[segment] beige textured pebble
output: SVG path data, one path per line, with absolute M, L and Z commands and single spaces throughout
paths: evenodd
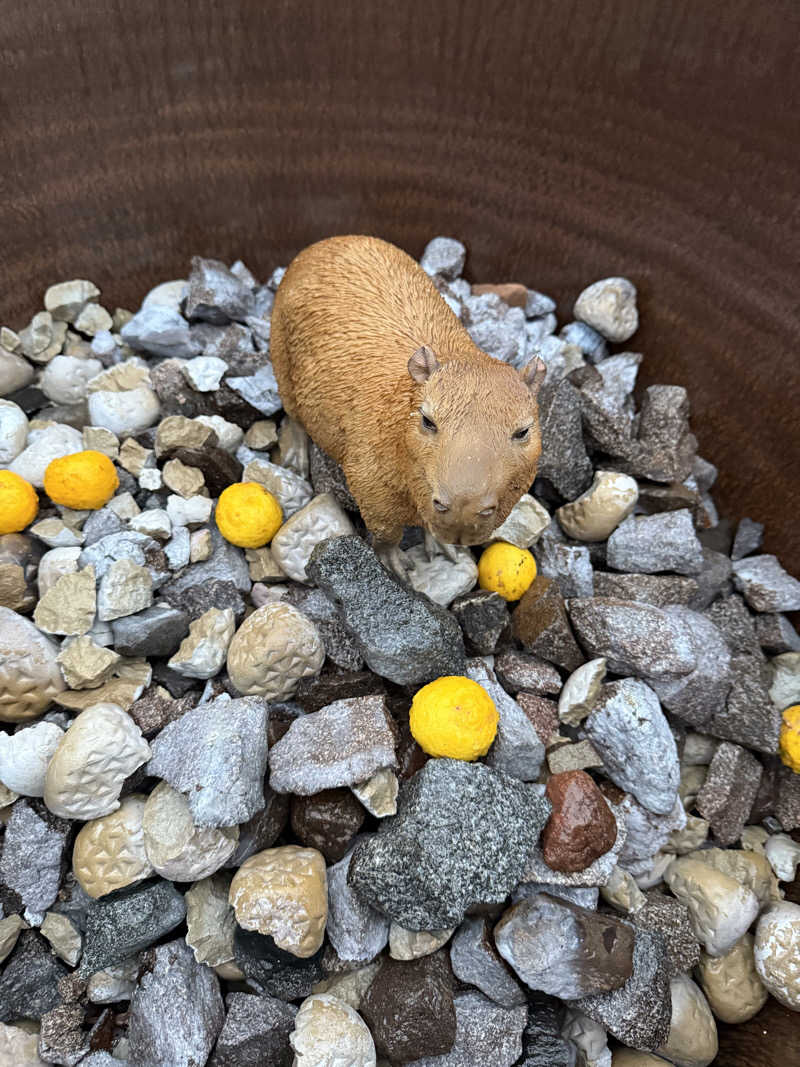
M 0 964 L 8 957 L 15 946 L 18 938 L 21 931 L 29 928 L 28 924 L 17 914 L 13 914 L 1 920 L 0 921 Z
M 99 452 L 114 460 L 118 459 L 120 443 L 116 435 L 104 427 L 84 426 L 82 432 L 83 445 L 85 449 Z
M 96 610 L 96 588 L 94 567 L 90 565 L 79 571 L 63 575 L 41 598 L 34 612 L 35 625 L 47 633 L 71 636 L 78 636 L 86 633 L 93 626 Z
M 292 515 L 281 527 L 275 535 L 271 543 L 272 556 L 284 573 L 295 580 L 302 582 L 307 581 L 306 566 L 314 549 L 318 543 L 329 538 L 354 533 L 352 522 L 331 493 L 325 493 L 315 497 L 306 505 Z
M 152 469 L 153 451 L 145 448 L 132 438 L 128 437 L 122 442 L 119 452 L 119 465 L 134 476 L 138 478 L 146 467 Z
M 618 1048 L 613 1053 L 611 1063 L 611 1067 L 664 1067 L 665 1062 L 662 1057 L 651 1054 L 647 1052 L 624 1048 Z
M 227 652 L 235 630 L 235 619 L 233 610 L 229 608 L 223 609 L 211 608 L 190 624 L 190 632 L 182 642 L 178 650 L 167 663 L 169 667 L 185 677 L 200 679 L 209 679 L 219 673 L 225 663 Z
M 60 743 L 48 766 L 44 796 L 45 804 L 53 813 L 62 817 L 85 820 L 101 817 L 119 808 L 119 793 L 126 778 L 150 757 L 150 749 L 132 718 L 118 706 L 110 703 L 96 703 L 78 715 Z
M 749 851 L 735 849 L 709 848 L 699 850 L 692 854 L 692 859 L 708 864 L 748 888 L 752 890 L 762 907 L 768 905 L 776 896 L 773 891 L 775 884 L 775 878 L 766 856 Z
M 227 669 L 231 681 L 241 695 L 258 695 L 272 701 L 290 698 L 301 679 L 319 672 L 324 661 L 325 651 L 319 633 L 313 623 L 293 606 L 283 603 L 269 603 L 258 609 L 247 618 L 235 634 L 228 650 Z
M 800 1011 L 800 905 L 785 901 L 775 903 L 760 918 L 755 932 L 754 954 L 756 970 L 767 990 L 783 1005 L 794 1011 Z
M 323 942 L 328 911 L 327 878 L 324 856 L 315 849 L 290 845 L 262 851 L 249 858 L 237 871 L 231 884 L 229 898 L 240 926 L 272 937 L 279 948 L 301 958 L 306 958 L 315 954 Z
M 235 915 L 229 903 L 230 876 L 217 873 L 194 884 L 185 894 L 187 909 L 187 931 L 186 940 L 198 962 L 217 967 L 230 962 L 234 959 L 234 935 L 236 927 Z
M 64 690 L 65 684 L 56 659 L 59 650 L 57 644 L 40 632 L 29 620 L 8 608 L 0 607 L 0 721 L 21 722 L 36 718 L 47 710 L 55 696 Z
M 64 731 L 54 722 L 38 722 L 11 735 L 0 731 L 0 782 L 16 794 L 34 797 L 43 797 L 47 766 L 64 735 Z
M 523 549 L 529 548 L 536 542 L 543 531 L 551 523 L 550 514 L 531 494 L 524 494 L 516 504 L 503 524 L 494 531 L 490 539 L 492 541 L 505 541 Z
M 57 659 L 68 686 L 72 689 L 89 689 L 96 688 L 109 680 L 121 657 L 111 649 L 98 645 L 88 635 L 83 635 L 66 645 L 59 654 Z
M 86 823 L 76 837 L 73 852 L 73 872 L 80 885 L 90 897 L 97 898 L 146 878 L 154 872 L 146 854 L 142 826 L 146 795 L 134 794 L 125 798 L 116 811 Z
M 720 1021 L 731 1024 L 743 1023 L 758 1013 L 766 1002 L 768 994 L 756 971 L 754 955 L 754 937 L 749 933 L 745 933 L 726 956 L 712 957 L 703 951 L 696 972 L 698 979 L 714 1014 Z
M 220 828 L 200 828 L 194 825 L 186 797 L 165 782 L 160 782 L 149 796 L 145 805 L 142 822 L 146 855 L 157 873 L 168 879 L 186 882 L 204 878 L 218 870 L 232 855 L 238 842 L 239 831 L 237 826 Z
M 98 616 L 101 621 L 109 621 L 135 614 L 148 608 L 153 602 L 152 579 L 149 570 L 128 558 L 123 558 L 112 561 L 100 582 L 97 598 L 97 606 Z
M 581 496 L 559 508 L 555 513 L 560 525 L 568 536 L 586 542 L 601 541 L 607 539 L 620 523 L 632 513 L 638 500 L 638 487 L 635 478 L 618 472 L 597 470 L 593 483 Z
M 727 954 L 756 918 L 759 910 L 758 899 L 752 891 L 710 865 L 689 856 L 676 859 L 670 864 L 663 877 L 676 897 L 687 906 L 695 934 L 709 955 L 720 956 Z
M 658 1051 L 678 1067 L 708 1067 L 717 1056 L 718 1048 L 717 1027 L 708 1003 L 700 988 L 686 975 L 680 975 L 672 979 L 670 986 L 672 1009 L 670 1029 L 667 1041 Z
M 41 934 L 49 941 L 57 955 L 71 966 L 76 966 L 82 951 L 82 937 L 80 932 L 74 924 L 66 915 L 55 912 L 48 912 L 40 928 Z
M 395 960 L 408 961 L 429 955 L 448 942 L 453 933 L 455 928 L 426 931 L 411 931 L 392 921 L 390 926 L 389 941 L 389 954 Z
M 387 767 L 379 770 L 367 780 L 351 787 L 354 794 L 362 804 L 370 813 L 378 818 L 383 818 L 396 813 L 399 784 L 396 774 L 391 768 Z
M 47 1067 L 46 1061 L 41 1060 L 38 1054 L 38 1032 L 30 1032 L 18 1026 L 13 1026 L 0 1023 L 0 1067 Z
M 311 995 L 302 1003 L 295 1019 L 295 1028 L 290 1037 L 290 1042 L 295 1054 L 294 1064 L 304 1067 L 375 1067 L 376 1063 L 375 1047 L 370 1031 L 360 1016 L 348 1004 L 331 994 L 324 993 Z
M 558 703 L 558 712 L 560 721 L 577 727 L 591 712 L 599 694 L 606 672 L 606 658 L 599 658 L 590 661 L 577 668 L 569 677 L 562 688 Z
M 180 448 L 186 448 L 196 450 L 201 450 L 218 444 L 218 437 L 213 427 L 196 419 L 192 419 L 179 415 L 170 415 L 161 420 L 158 426 L 155 437 L 155 453 L 159 458 Z

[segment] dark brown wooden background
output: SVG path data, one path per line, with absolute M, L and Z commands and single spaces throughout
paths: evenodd
M 556 295 L 563 316 L 584 284 L 608 274 L 625 273 L 639 286 L 642 329 L 631 345 L 646 355 L 643 380 L 687 385 L 703 454 L 722 469 L 716 495 L 723 512 L 767 522 L 767 545 L 800 575 L 800 428 L 798 136 L 800 4 L 793 0 L 557 0 L 551 3 L 490 0 L 259 0 L 13 0 L 0 2 L 0 319 L 19 328 L 37 307 L 45 286 L 64 277 L 87 276 L 101 286 L 106 304 L 134 306 L 154 280 L 182 276 L 192 252 L 245 261 L 261 276 L 318 237 L 340 231 L 385 235 L 416 255 L 437 232 L 459 236 L 469 245 L 468 275 L 477 280 L 520 280 Z M 797 1018 L 774 1004 L 746 1029 L 738 1056 L 732 1030 L 724 1033 L 720 1063 L 788 1067 L 799 1062 Z

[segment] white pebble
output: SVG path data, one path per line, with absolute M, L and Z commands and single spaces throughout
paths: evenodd
M 40 598 L 65 574 L 75 573 L 78 569 L 78 561 L 81 551 L 79 546 L 73 547 L 56 547 L 45 553 L 41 558 L 38 569 L 38 585 Z
M 180 311 L 180 305 L 186 293 L 187 283 L 185 279 L 179 279 L 161 283 L 149 291 L 142 303 L 142 307 L 159 306 L 167 307 L 176 311 Z
M 147 534 L 159 540 L 168 540 L 172 532 L 172 524 L 167 512 L 162 509 L 150 509 L 142 512 L 130 520 L 129 524 L 131 528 L 139 532 Z
M 201 496 L 194 496 L 185 499 L 177 495 L 173 494 L 168 497 L 166 510 L 174 526 L 186 526 L 201 525 L 209 521 L 213 507 L 213 501 L 209 498 Z
M 800 861 L 800 845 L 786 834 L 776 834 L 769 837 L 765 845 L 764 851 L 775 875 L 779 881 L 790 882 L 794 881 L 798 865 Z
M 760 918 L 756 929 L 754 951 L 756 969 L 761 980 L 767 989 L 780 1003 L 794 1011 L 800 1011 L 800 906 L 787 901 L 775 902 Z
M 28 481 L 37 488 L 43 488 L 46 468 L 54 459 L 79 452 L 83 450 L 83 442 L 81 432 L 65 424 L 53 424 L 42 429 L 30 431 L 27 446 L 8 467 L 12 471 Z
M 44 794 L 46 770 L 50 760 L 64 735 L 64 731 L 54 723 L 42 721 L 11 735 L 0 732 L 0 782 L 21 795 L 41 798 Z
M 358 1067 L 376 1067 L 376 1054 L 374 1044 L 370 1031 L 358 1013 L 342 1000 L 329 994 L 313 994 L 302 1003 L 295 1019 L 295 1028 L 290 1037 L 290 1043 L 295 1053 L 295 1063 L 316 1067 L 332 1067 L 336 1064 L 358 1065 Z
M 223 376 L 228 370 L 228 366 L 223 359 L 212 356 L 199 356 L 185 362 L 181 366 L 182 372 L 189 383 L 195 390 L 202 392 L 211 392 L 218 389 Z
M 40 388 L 51 401 L 60 404 L 77 404 L 86 397 L 88 381 L 104 370 L 102 363 L 96 359 L 84 359 L 58 354 L 46 367 L 40 378 Z
M 582 291 L 574 306 L 575 317 L 591 326 L 609 340 L 615 342 L 627 341 L 635 332 L 638 326 L 638 314 L 636 304 L 636 288 L 629 280 L 621 277 L 612 277 L 597 281 Z
M 155 467 L 150 468 L 144 467 L 139 476 L 139 484 L 141 488 L 151 491 L 158 491 L 163 486 L 163 478 L 161 470 Z
M 105 427 L 113 432 L 119 437 L 134 436 L 153 425 L 157 421 L 160 411 L 160 404 L 156 393 L 150 388 L 144 385 L 133 389 L 118 392 L 107 390 L 101 390 L 90 394 L 88 401 L 90 419 L 94 425 Z
M 7 400 L 0 400 L 0 467 L 9 465 L 25 448 L 28 434 L 28 418 L 22 409 L 16 404 Z

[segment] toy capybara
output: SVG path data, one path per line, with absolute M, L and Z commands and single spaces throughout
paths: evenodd
M 406 525 L 420 525 L 443 545 L 485 543 L 533 482 L 541 449 L 536 396 L 546 373 L 542 360 L 534 359 L 521 373 L 478 348 L 427 275 L 410 256 L 389 242 L 366 236 L 342 236 L 325 239 L 306 248 L 291 263 L 277 291 L 271 322 L 271 356 L 285 410 L 304 427 L 314 441 L 340 464 L 377 549 L 396 569 L 399 561 L 396 549 Z

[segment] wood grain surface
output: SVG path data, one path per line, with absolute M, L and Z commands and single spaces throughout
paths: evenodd
M 557 296 L 562 317 L 584 284 L 603 276 L 624 273 L 639 286 L 642 327 L 631 346 L 646 354 L 642 380 L 687 386 L 702 454 L 721 468 L 716 497 L 722 513 L 766 522 L 766 546 L 800 575 L 798 500 L 800 363 L 798 231 L 800 3 L 789 0 L 562 0 L 550 3 L 491 0 L 227 0 L 48 0 L 34 4 L 0 0 L 0 320 L 20 328 L 40 305 L 42 290 L 57 279 L 86 276 L 101 286 L 107 305 L 135 306 L 154 281 L 183 276 L 191 253 L 243 259 L 262 276 L 315 238 L 342 232 L 378 233 L 417 254 L 437 232 L 460 236 L 469 246 L 468 275 L 480 281 L 519 280 Z M 723 1032 L 720 1065 L 786 1067 L 800 1063 L 798 1018 L 772 1002 L 751 1025 Z

